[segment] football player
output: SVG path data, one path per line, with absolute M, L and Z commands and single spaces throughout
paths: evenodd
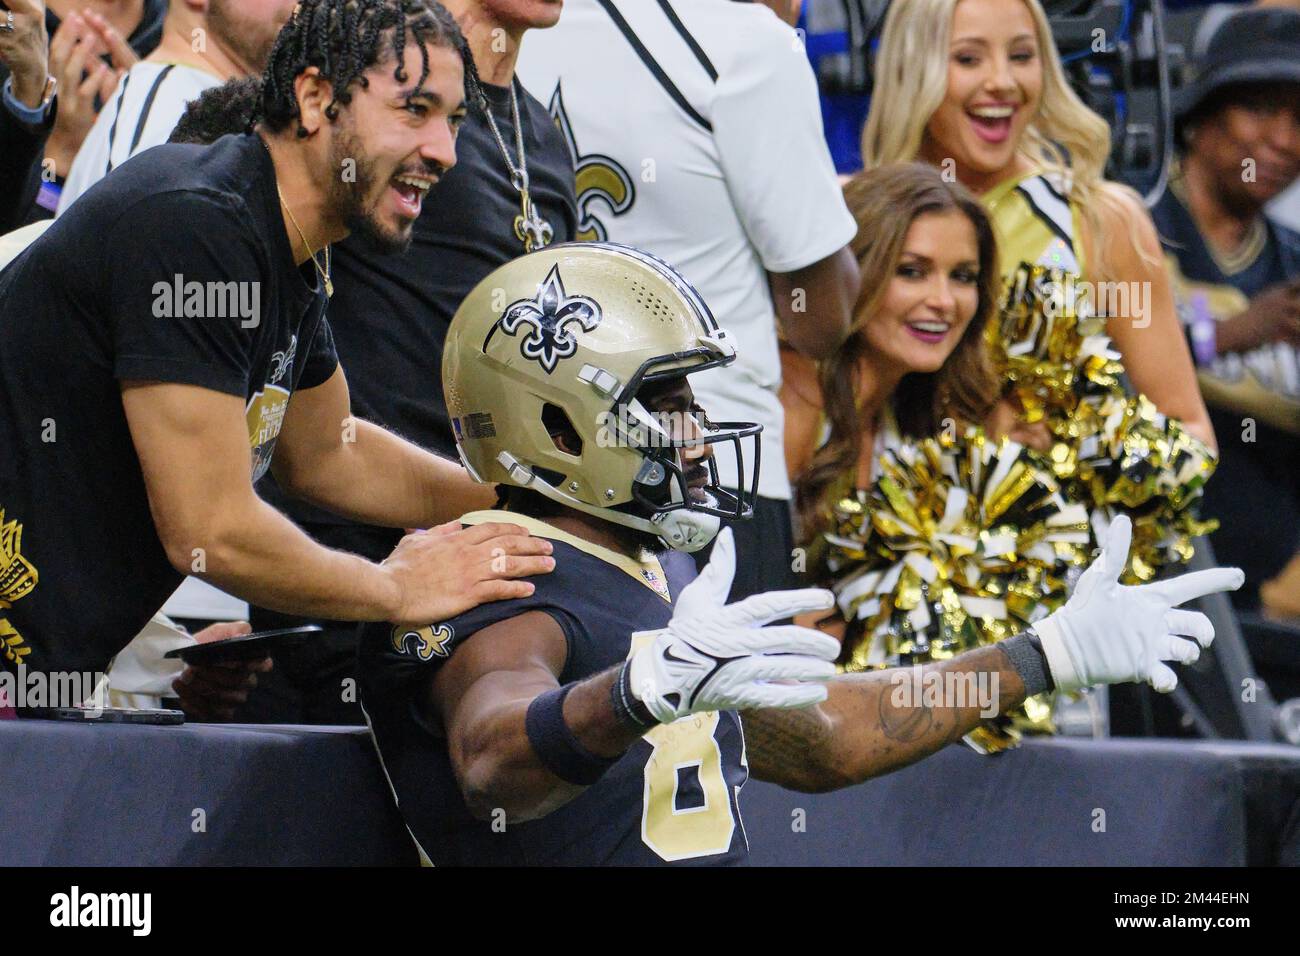
M 713 558 L 697 579 L 687 554 L 712 541 L 723 518 L 743 518 L 752 510 L 754 479 L 737 495 L 719 487 L 713 452 L 733 453 L 744 476 L 758 425 L 711 422 L 694 404 L 688 376 L 733 361 L 734 346 L 689 284 L 667 264 L 634 249 L 601 243 L 559 245 L 513 261 L 490 274 L 463 303 L 453 320 L 442 367 L 446 397 L 462 459 L 476 479 L 498 485 L 504 510 L 466 514 L 464 525 L 510 520 L 553 542 L 556 567 L 527 598 L 487 604 L 447 621 L 367 625 L 360 647 L 362 703 L 404 819 L 427 861 L 458 864 L 734 864 L 747 858 L 737 796 L 748 775 L 809 792 L 841 788 L 910 763 L 958 739 L 982 721 L 979 702 L 896 694 L 890 671 L 835 677 L 836 640 L 777 620 L 833 604 L 830 592 L 815 589 L 762 594 L 726 606 L 735 560 L 729 531 L 718 536 Z M 1066 606 L 1024 634 L 925 668 L 998 688 L 998 707 L 1010 708 L 1032 693 L 1125 681 L 1147 681 L 1171 691 L 1177 678 L 1164 661 L 1191 662 L 1214 635 L 1206 617 L 1174 606 L 1242 582 L 1237 569 L 1215 569 L 1141 587 L 1119 586 L 1131 529 L 1122 518 Z

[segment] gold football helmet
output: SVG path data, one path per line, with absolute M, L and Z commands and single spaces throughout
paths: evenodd
M 461 460 L 478 481 L 530 488 L 567 507 L 659 536 L 669 548 L 698 551 L 716 536 L 721 520 L 751 518 L 758 477 L 760 425 L 751 422 L 711 423 L 697 407 L 686 427 L 675 427 L 638 401 L 638 393 L 646 384 L 729 364 L 736 358 L 731 336 L 720 328 L 698 293 L 668 264 L 639 250 L 610 243 L 581 243 L 555 245 L 508 262 L 487 276 L 462 303 L 452 321 L 444 349 L 442 382 Z M 740 480 L 737 493 L 720 487 L 713 455 L 707 455 L 708 483 L 693 496 L 678 449 L 700 445 L 733 448 Z M 553 436 L 564 419 L 581 441 L 575 453 L 561 447 Z M 753 442 L 753 473 L 747 480 L 743 439 Z

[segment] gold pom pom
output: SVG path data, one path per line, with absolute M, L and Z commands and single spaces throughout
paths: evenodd
M 1013 636 L 1064 603 L 1070 571 L 1085 564 L 1090 537 L 1087 510 L 1065 500 L 1046 460 L 1013 441 L 990 441 L 981 429 L 972 428 L 960 435 L 906 443 L 883 453 L 873 488 L 843 496 L 834 506 L 832 529 L 824 535 L 823 553 L 842 614 L 851 623 L 841 662 L 850 671 L 949 659 L 958 653 Z M 1011 741 L 1005 729 L 988 728 L 981 749 L 992 751 Z M 1011 721 L 1027 726 L 1035 723 L 1020 709 Z M 1040 708 L 1049 718 L 1037 729 L 1050 730 L 1050 708 Z
M 1146 397 L 1124 392 L 1122 363 L 1105 332 L 1105 319 L 1095 315 L 1084 284 L 1063 270 L 1021 264 L 1008 283 L 999 322 L 991 328 L 989 341 L 996 361 L 1033 420 L 1044 420 L 1055 440 L 1048 456 L 1065 498 L 1088 506 L 1092 528 L 1100 535 L 1120 510 L 1132 516 L 1135 539 L 1124 581 L 1131 583 L 1151 580 L 1166 565 L 1185 563 L 1194 553 L 1192 538 L 1216 529 L 1217 521 L 1199 519 L 1198 510 L 1203 487 L 1217 463 L 1214 453 L 1175 421 L 1159 413 Z

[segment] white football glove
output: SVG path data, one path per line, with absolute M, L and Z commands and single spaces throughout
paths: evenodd
M 1201 648 L 1211 645 L 1215 629 L 1203 613 L 1174 609 L 1179 605 L 1212 593 L 1240 588 L 1245 574 L 1238 568 L 1220 568 L 1198 571 L 1142 586 L 1122 586 L 1117 582 L 1127 560 L 1131 538 L 1131 520 L 1122 514 L 1111 523 L 1102 552 L 1081 576 L 1071 597 L 1061 609 L 1031 626 L 1040 639 L 1056 688 L 1068 692 L 1090 685 L 1148 681 L 1157 692 L 1168 693 L 1176 689 L 1178 678 L 1165 661 L 1196 662 Z
M 810 589 L 763 593 L 726 606 L 735 570 L 734 542 L 730 529 L 723 529 L 716 541 L 709 564 L 679 595 L 670 624 L 661 630 L 634 633 L 632 641 L 647 637 L 651 639 L 632 656 L 628 674 L 629 689 L 660 723 L 669 723 L 691 713 L 776 707 L 789 708 L 807 707 L 825 700 L 828 692 L 823 682 L 837 673 L 833 662 L 841 650 L 836 640 L 815 630 L 791 625 L 764 627 L 769 622 L 804 612 L 832 608 L 834 600 L 830 590 Z

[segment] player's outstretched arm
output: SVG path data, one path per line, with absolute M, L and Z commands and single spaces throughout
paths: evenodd
M 710 566 L 680 593 L 669 626 L 632 635 L 632 652 L 626 662 L 590 678 L 560 687 L 568 644 L 559 624 L 547 613 L 535 610 L 476 632 L 460 645 L 435 677 L 432 687 L 434 711 L 442 717 L 456 774 L 470 811 L 484 819 L 503 809 L 509 819 L 528 820 L 550 813 L 596 782 L 631 745 L 653 727 L 694 713 L 762 707 L 801 707 L 827 699 L 824 681 L 833 675 L 837 642 L 813 630 L 791 626 L 763 627 L 771 621 L 830 606 L 830 592 L 802 591 L 760 595 L 725 606 L 734 570 L 734 547 L 729 530 L 718 538 Z
M 1176 609 L 1178 605 L 1215 592 L 1237 589 L 1244 579 L 1240 569 L 1226 568 L 1196 572 L 1152 584 L 1130 587 L 1119 584 L 1131 541 L 1131 522 L 1123 515 L 1113 522 L 1102 553 L 1081 577 L 1067 605 L 1033 626 L 1030 633 L 923 668 L 894 670 L 847 676 L 831 681 L 827 702 L 803 711 L 758 711 L 745 713 L 744 722 L 751 773 L 794 789 L 822 791 L 843 787 L 907 765 L 960 738 L 984 720 L 1052 687 L 1066 691 L 1099 684 L 1146 682 L 1162 693 L 1174 690 L 1178 678 L 1165 661 L 1194 662 L 1214 638 L 1213 626 L 1202 613 Z
M 751 775 L 799 791 L 824 792 L 848 786 L 908 765 L 956 741 L 984 721 L 1023 702 L 1027 694 L 1024 680 L 1000 646 L 976 649 L 949 660 L 915 669 L 903 668 L 845 675 L 830 681 L 827 702 L 804 710 L 761 710 L 745 712 L 742 717 Z M 963 687 L 961 697 L 941 693 L 944 688 Z
M 566 730 L 573 744 L 591 756 L 594 769 L 617 759 L 645 730 L 623 725 L 614 712 L 610 694 L 621 668 L 613 668 L 572 685 L 552 714 L 563 714 L 563 729 L 551 721 L 539 729 L 535 721 L 547 706 L 546 696 L 563 692 L 558 679 L 565 665 L 567 644 L 563 631 L 550 613 L 531 611 L 479 630 L 459 646 L 435 676 L 431 688 L 431 705 L 445 728 L 453 767 L 467 806 L 478 819 L 492 819 L 494 811 L 504 810 L 508 821 L 521 822 L 547 815 L 581 794 L 599 775 L 584 783 L 564 779 L 564 775 L 582 777 L 573 760 L 551 769 L 544 754 L 553 760 Z M 529 710 L 533 708 L 534 719 L 530 734 Z

